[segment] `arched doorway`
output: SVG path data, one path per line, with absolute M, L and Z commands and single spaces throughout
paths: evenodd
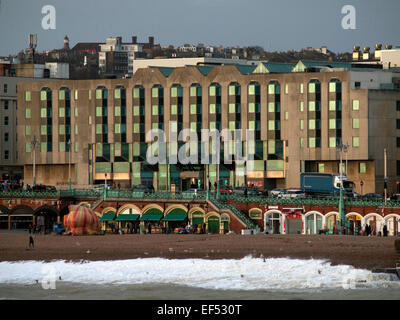
M 34 213 L 33 209 L 28 206 L 22 205 L 16 207 L 11 210 L 10 219 L 10 228 L 13 229 L 27 229 L 31 226 L 33 225 L 33 219 Z
M 321 213 L 314 211 L 316 212 L 310 212 L 305 215 L 306 223 L 306 231 L 305 229 L 306 234 L 315 235 L 315 234 L 319 234 L 319 231 L 322 230 L 322 223 L 323 217 Z
M 204 233 L 205 231 L 205 226 L 204 228 L 205 220 L 205 212 L 202 208 L 198 207 L 195 207 L 190 210 L 189 209 L 188 217 L 189 215 L 189 220 L 191 223 L 196 233 Z
M 145 206 L 142 210 L 142 214 L 140 218 L 140 233 L 144 234 L 147 233 L 162 233 L 162 229 L 161 227 L 163 226 L 161 220 L 164 216 L 164 209 L 160 206 L 156 204 L 152 204 Z
M 217 234 L 219 234 L 220 230 L 220 217 L 216 215 L 209 215 L 207 219 L 208 233 Z
M 58 220 L 59 214 L 57 210 L 51 207 L 45 206 L 39 208 L 34 211 L 35 223 L 37 230 L 41 232 L 46 233 L 51 232 L 53 229 L 55 224 L 57 224 Z
M 185 206 L 181 205 L 173 205 L 168 207 L 165 211 L 165 215 L 162 221 L 166 224 L 165 226 L 167 230 L 168 233 L 172 233 L 177 228 L 185 228 L 187 224 L 188 220 L 187 209 Z
M 346 226 L 347 234 L 352 235 L 359 235 L 360 231 L 361 229 L 362 231 L 362 223 L 361 225 L 362 220 L 362 216 L 356 213 L 350 213 L 346 215 Z
M 130 204 L 128 204 L 123 206 L 118 210 L 117 215 L 116 222 L 119 223 L 119 228 L 123 230 L 123 232 L 128 233 L 132 233 L 137 234 L 139 231 L 139 219 L 141 212 L 141 211 L 136 205 Z
M 338 213 L 336 212 L 331 212 L 326 215 L 325 218 L 326 227 L 328 234 L 335 234 L 339 231 L 335 229 L 338 219 Z
M 381 231 L 383 224 L 384 220 L 382 216 L 376 213 L 371 213 L 367 215 L 366 215 L 364 219 L 366 225 L 369 225 L 371 231 L 371 235 L 375 235 L 374 236 L 378 235 L 379 231 Z
M 267 211 L 265 214 L 264 229 L 267 234 L 280 234 L 282 233 L 283 217 L 282 213 L 279 211 Z
M 229 232 L 230 228 L 230 216 L 227 214 L 222 214 L 221 217 L 221 225 L 222 223 L 221 227 L 223 228 L 223 234 L 225 234 Z
M 384 220 L 388 230 L 388 235 L 391 236 L 395 236 L 399 234 L 400 230 L 400 215 L 394 214 L 390 214 L 384 218 Z

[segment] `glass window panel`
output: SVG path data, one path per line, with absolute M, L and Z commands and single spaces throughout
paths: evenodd
M 353 110 L 359 110 L 359 100 L 353 100 Z
M 329 147 L 331 148 L 335 148 L 336 146 L 336 138 L 334 137 L 330 137 L 329 140 Z
M 190 95 L 191 97 L 195 97 L 197 94 L 197 89 L 196 91 L 197 87 L 195 86 L 191 86 L 190 89 Z
M 336 129 L 336 119 L 329 119 L 329 129 Z
M 274 140 L 269 140 L 268 143 L 268 154 L 275 154 L 276 150 L 276 144 Z
M 315 87 L 316 89 L 315 83 L 309 83 L 309 93 L 315 93 Z
M 255 121 L 249 121 L 249 128 L 247 129 L 251 130 L 255 130 Z
M 359 129 L 359 119 L 355 118 L 353 120 L 353 129 Z
M 100 124 L 96 124 L 96 134 L 101 134 L 102 132 L 102 125 Z
M 59 134 L 61 135 L 65 134 L 65 125 L 60 125 L 59 128 Z
M 249 85 L 248 95 L 249 94 L 250 95 L 254 95 L 255 93 L 255 85 Z
M 177 89 L 179 88 L 175 87 L 172 87 L 171 90 L 171 97 L 177 97 L 178 90 Z
M 42 142 L 41 145 L 41 152 L 46 152 L 47 150 L 47 143 L 46 142 Z
M 275 121 L 273 120 L 269 120 L 268 123 L 268 130 L 275 130 Z
M 26 153 L 31 152 L 31 143 L 26 143 L 26 152 L 28 152 Z
M 191 104 L 190 107 L 190 114 L 196 114 L 197 112 L 197 105 L 195 104 Z
M 41 101 L 43 101 L 47 100 L 47 92 L 45 91 L 41 91 Z
M 359 147 L 359 137 L 353 137 L 353 147 Z
M 116 99 L 120 99 L 121 97 L 121 90 L 122 89 L 118 88 L 114 90 L 114 98 Z
M 65 152 L 65 142 L 60 142 L 59 145 L 59 151 L 61 152 Z
M 329 92 L 336 92 L 336 82 L 330 82 L 329 85 Z
M 117 116 L 121 116 L 121 107 L 119 106 L 115 106 L 115 114 L 113 115 Z
M 25 129 L 25 135 L 28 136 L 31 134 L 31 126 L 26 126 Z
M 315 111 L 315 101 L 309 101 L 309 111 Z
M 268 112 L 275 112 L 275 103 L 273 102 L 269 102 L 268 105 Z
M 215 130 L 216 128 L 216 122 L 213 121 L 209 123 L 210 129 L 211 130 Z
M 208 113 L 212 114 L 215 114 L 216 110 L 216 108 L 215 104 L 210 104 L 209 108 L 210 112 Z
M 254 113 L 255 111 L 255 104 L 253 103 L 249 103 L 248 106 L 248 112 L 250 113 Z
M 28 108 L 26 110 L 26 118 L 31 118 L 31 110 L 32 109 Z
M 215 86 L 211 86 L 209 89 L 209 95 L 211 96 L 215 96 L 216 92 L 216 87 Z
M 275 94 L 275 85 L 273 84 L 269 84 L 268 87 L 268 93 L 271 94 Z
M 59 117 L 65 117 L 65 109 L 63 108 L 59 108 Z
M 318 172 L 320 173 L 324 173 L 324 164 L 323 163 L 319 163 L 318 166 Z
M 157 105 L 153 105 L 152 108 L 152 115 L 158 115 L 158 106 Z
M 304 93 L 304 85 L 302 82 L 300 85 L 300 93 Z
M 47 126 L 45 125 L 41 125 L 41 135 L 47 135 Z
M 300 130 L 303 130 L 304 128 L 304 120 L 300 120 Z
M 334 100 L 330 100 L 329 103 L 329 111 L 335 111 L 336 109 L 336 101 Z
M 359 164 L 359 172 L 362 173 L 366 173 L 367 165 L 367 164 L 363 162 Z
M 230 85 L 229 88 L 229 95 L 235 95 L 235 87 L 236 89 L 235 85 Z
M 140 88 L 134 88 L 133 91 L 133 97 L 136 98 L 140 98 Z
M 159 92 L 158 88 L 152 88 L 152 97 L 157 98 L 159 93 Z
M 25 100 L 27 101 L 31 101 L 31 92 L 30 91 L 26 91 L 25 94 Z
M 59 100 L 65 100 L 65 91 L 63 90 L 59 90 Z
M 229 103 L 229 113 L 235 113 L 235 104 L 231 103 L 230 105 Z
M 313 130 L 315 130 L 315 120 L 314 119 L 310 119 L 309 121 L 309 125 L 308 129 Z

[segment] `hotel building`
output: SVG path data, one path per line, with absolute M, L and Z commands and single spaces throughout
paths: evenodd
M 151 67 L 137 70 L 131 79 L 67 80 L 18 83 L 18 155 L 24 166 L 24 183 L 33 184 L 33 158 L 36 164 L 36 183 L 63 185 L 68 183 L 70 162 L 72 182 L 77 188 L 107 181 L 125 187 L 141 184 L 153 185 L 156 190 L 185 190 L 194 185 L 206 189 L 216 181 L 218 173 L 222 183 L 234 186 L 249 184 L 264 189 L 279 187 L 300 187 L 300 172 L 339 172 L 340 153 L 337 148 L 341 143 L 348 144 L 347 152 L 343 154 L 343 168 L 349 178 L 355 182 L 357 193 L 382 192 L 384 183 L 384 148 L 387 149 L 388 161 L 389 192 L 396 192 L 396 181 L 400 180 L 400 74 L 387 70 L 352 69 L 349 65 L 300 62 L 296 65 L 260 63 L 254 66 L 189 66 L 173 68 Z M 168 139 L 172 132 L 178 133 L 183 129 L 190 129 L 199 134 L 202 129 L 252 130 L 256 141 L 246 143 L 246 135 L 242 133 L 243 151 L 254 155 L 253 171 L 243 175 L 239 163 L 225 164 L 160 164 L 152 165 L 146 162 L 146 153 L 150 142 L 145 135 L 152 129 L 163 129 Z M 221 160 L 227 147 L 221 144 Z M 234 148 L 229 147 L 228 153 L 232 153 Z M 178 142 L 178 148 L 185 143 Z

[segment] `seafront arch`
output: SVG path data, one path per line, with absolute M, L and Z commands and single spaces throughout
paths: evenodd
M 29 227 L 30 226 L 34 224 L 34 211 L 31 207 L 24 205 L 19 205 L 10 210 L 10 225 L 11 229 L 28 229 Z
M 384 223 L 387 227 L 388 233 L 388 235 L 393 236 L 395 236 L 399 234 L 400 226 L 400 215 L 398 214 L 390 214 L 384 217 Z
M 206 214 L 205 218 L 206 226 L 206 232 L 210 233 L 217 234 L 220 232 L 220 226 L 221 216 L 217 212 L 213 211 Z
M 323 229 L 325 225 L 325 221 L 324 217 L 322 213 L 318 211 L 309 211 L 304 215 L 304 219 L 305 227 L 304 233 L 314 235 L 319 233 L 320 232 L 318 231 Z
M 133 204 L 126 204 L 119 208 L 118 210 L 116 214 L 118 215 L 116 216 L 127 214 L 141 214 L 141 211 L 139 207 Z
M 201 228 L 202 228 L 205 221 L 205 217 L 206 213 L 203 208 L 197 207 L 192 207 L 188 212 L 188 218 L 191 224 L 194 225 L 201 226 Z
M 283 233 L 283 227 L 285 219 L 285 218 L 281 211 L 277 210 L 270 210 L 265 212 L 264 217 L 264 229 L 266 233 L 271 234 L 279 234 Z
M 333 234 L 336 223 L 339 219 L 339 213 L 334 211 L 330 211 L 332 212 L 328 212 L 324 217 L 324 224 L 325 229 L 327 229 L 329 234 Z
M 360 214 L 356 212 L 350 212 L 346 214 L 346 224 L 348 231 L 348 233 L 353 235 L 357 235 L 361 232 L 359 231 L 362 230 L 363 226 L 364 217 Z
M 363 229 L 367 224 L 370 226 L 371 230 L 371 235 L 378 235 L 379 232 L 382 231 L 383 227 L 384 221 L 383 217 L 379 214 L 377 213 L 370 213 L 366 215 L 363 220 Z

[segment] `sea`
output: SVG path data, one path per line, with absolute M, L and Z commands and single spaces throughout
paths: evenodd
M 6 300 L 135 300 L 310 300 L 400 300 L 400 281 L 395 274 L 376 273 L 346 265 L 331 265 L 327 260 L 279 258 L 264 258 L 248 256 L 242 259 L 222 259 L 218 260 L 198 259 L 181 259 L 147 258 L 111 261 L 88 261 L 72 262 L 59 260 L 50 262 L 34 261 L 0 262 L 0 300 Z

